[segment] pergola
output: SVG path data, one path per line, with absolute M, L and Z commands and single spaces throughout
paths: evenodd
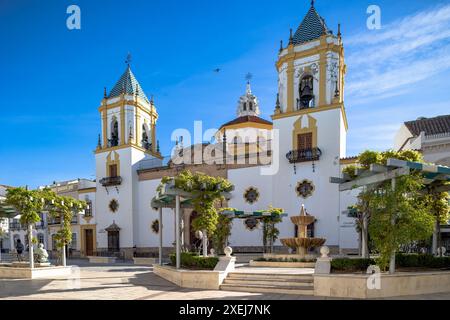
M 0 219 L 4 218 L 11 219 L 17 216 L 18 214 L 18 213 L 13 206 L 7 205 L 1 202 L 0 203 Z M 1 255 L 1 249 L 0 252 L 0 261 L 2 260 Z
M 342 177 L 330 177 L 330 182 L 339 184 L 339 191 L 351 190 L 360 187 L 364 187 L 375 188 L 383 182 L 390 180 L 392 188 L 395 191 L 395 186 L 396 178 L 404 175 L 408 175 L 413 171 L 422 173 L 424 177 L 423 182 L 426 188 L 421 192 L 435 193 L 446 192 L 450 191 L 450 186 L 442 183 L 446 181 L 450 181 L 450 167 L 431 164 L 427 164 L 390 158 L 387 162 L 386 166 L 375 164 L 371 164 L 368 170 L 358 168 L 356 171 L 356 177 L 352 179 L 349 175 L 344 173 Z M 391 256 L 389 270 L 390 274 L 395 272 L 395 251 Z
M 192 201 L 201 194 L 194 192 L 187 192 L 183 190 L 175 188 L 175 185 L 173 181 L 165 184 L 161 191 L 151 200 L 151 208 L 157 208 L 159 212 L 159 262 L 162 266 L 163 228 L 162 208 L 172 208 L 175 213 L 175 236 L 176 258 L 176 268 L 179 269 L 181 265 L 181 261 L 180 257 L 181 253 L 180 224 L 180 209 L 185 208 L 193 208 Z M 207 256 L 206 237 L 203 237 L 203 255 Z M 231 193 L 222 193 L 222 195 L 227 200 L 231 199 Z

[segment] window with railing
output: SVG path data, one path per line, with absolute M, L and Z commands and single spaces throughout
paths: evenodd
M 90 200 L 86 200 L 87 206 L 87 208 L 85 210 L 85 217 L 92 217 L 93 213 L 91 212 L 93 212 L 92 207 L 92 201 Z

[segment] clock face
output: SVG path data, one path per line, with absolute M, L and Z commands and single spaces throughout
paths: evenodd
M 304 198 L 311 196 L 314 190 L 314 186 L 311 181 L 307 180 L 302 180 L 304 181 L 298 182 L 296 189 L 297 195 Z
M 116 199 L 112 199 L 109 204 L 109 208 L 111 212 L 115 213 L 118 209 L 119 205 L 118 201 Z
M 252 204 L 258 201 L 259 197 L 259 192 L 257 188 L 251 187 L 247 189 L 244 194 L 244 198 L 248 204 L 249 203 Z

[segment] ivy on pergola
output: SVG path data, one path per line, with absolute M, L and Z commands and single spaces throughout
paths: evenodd
M 39 190 L 28 190 L 27 188 L 19 187 L 17 188 L 7 188 L 6 199 L 2 210 L 9 214 L 11 217 L 20 215 L 20 223 L 28 226 L 28 236 L 31 244 L 32 240 L 32 225 L 41 220 L 40 213 L 47 212 L 51 218 L 57 218 L 61 219 L 61 227 L 57 232 L 55 238 L 58 247 L 63 249 L 63 258 L 62 262 L 65 266 L 64 247 L 72 240 L 71 221 L 74 213 L 82 212 L 87 206 L 87 202 L 68 197 L 60 196 L 54 192 L 47 188 Z M 32 245 L 29 246 L 30 262 L 30 266 L 34 267 L 33 256 L 33 250 Z
M 397 212 L 391 216 L 392 230 L 395 230 L 396 222 L 401 216 L 394 197 L 390 200 L 398 188 L 397 183 L 403 181 L 398 179 L 404 177 L 409 177 L 413 178 L 409 183 L 413 186 L 411 190 L 407 188 L 397 190 L 403 193 L 399 195 L 405 197 L 409 192 L 413 192 L 409 197 L 413 196 L 416 189 L 418 189 L 419 194 L 432 194 L 436 195 L 450 191 L 450 168 L 448 167 L 424 163 L 416 161 L 408 161 L 392 158 L 388 158 L 384 165 L 375 162 L 376 160 L 366 161 L 371 164 L 363 168 L 352 168 L 344 173 L 342 177 L 330 177 L 330 182 L 339 184 L 339 191 L 343 191 L 350 190 L 361 187 L 365 187 L 374 190 L 380 194 L 384 200 L 382 205 L 387 210 L 389 206 L 393 206 L 393 212 Z M 390 247 L 389 272 L 394 274 L 395 270 L 395 247 Z M 395 243 L 395 235 L 391 235 L 385 229 L 385 235 Z M 384 195 L 382 192 L 389 192 L 385 184 L 390 182 L 390 192 Z M 428 222 L 427 218 L 420 221 L 424 224 Z M 379 186 L 383 186 L 386 189 L 381 190 Z M 418 214 L 421 208 L 416 208 Z M 367 151 L 366 155 L 373 155 Z M 377 155 L 373 153 L 374 158 Z M 408 209 L 406 205 L 404 209 Z M 351 209 L 349 213 L 353 213 Z M 420 188 L 421 184 L 424 187 Z

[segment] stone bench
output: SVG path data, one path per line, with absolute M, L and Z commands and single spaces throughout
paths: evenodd
M 115 263 L 116 261 L 116 257 L 98 256 L 88 256 L 89 262 L 92 263 Z

